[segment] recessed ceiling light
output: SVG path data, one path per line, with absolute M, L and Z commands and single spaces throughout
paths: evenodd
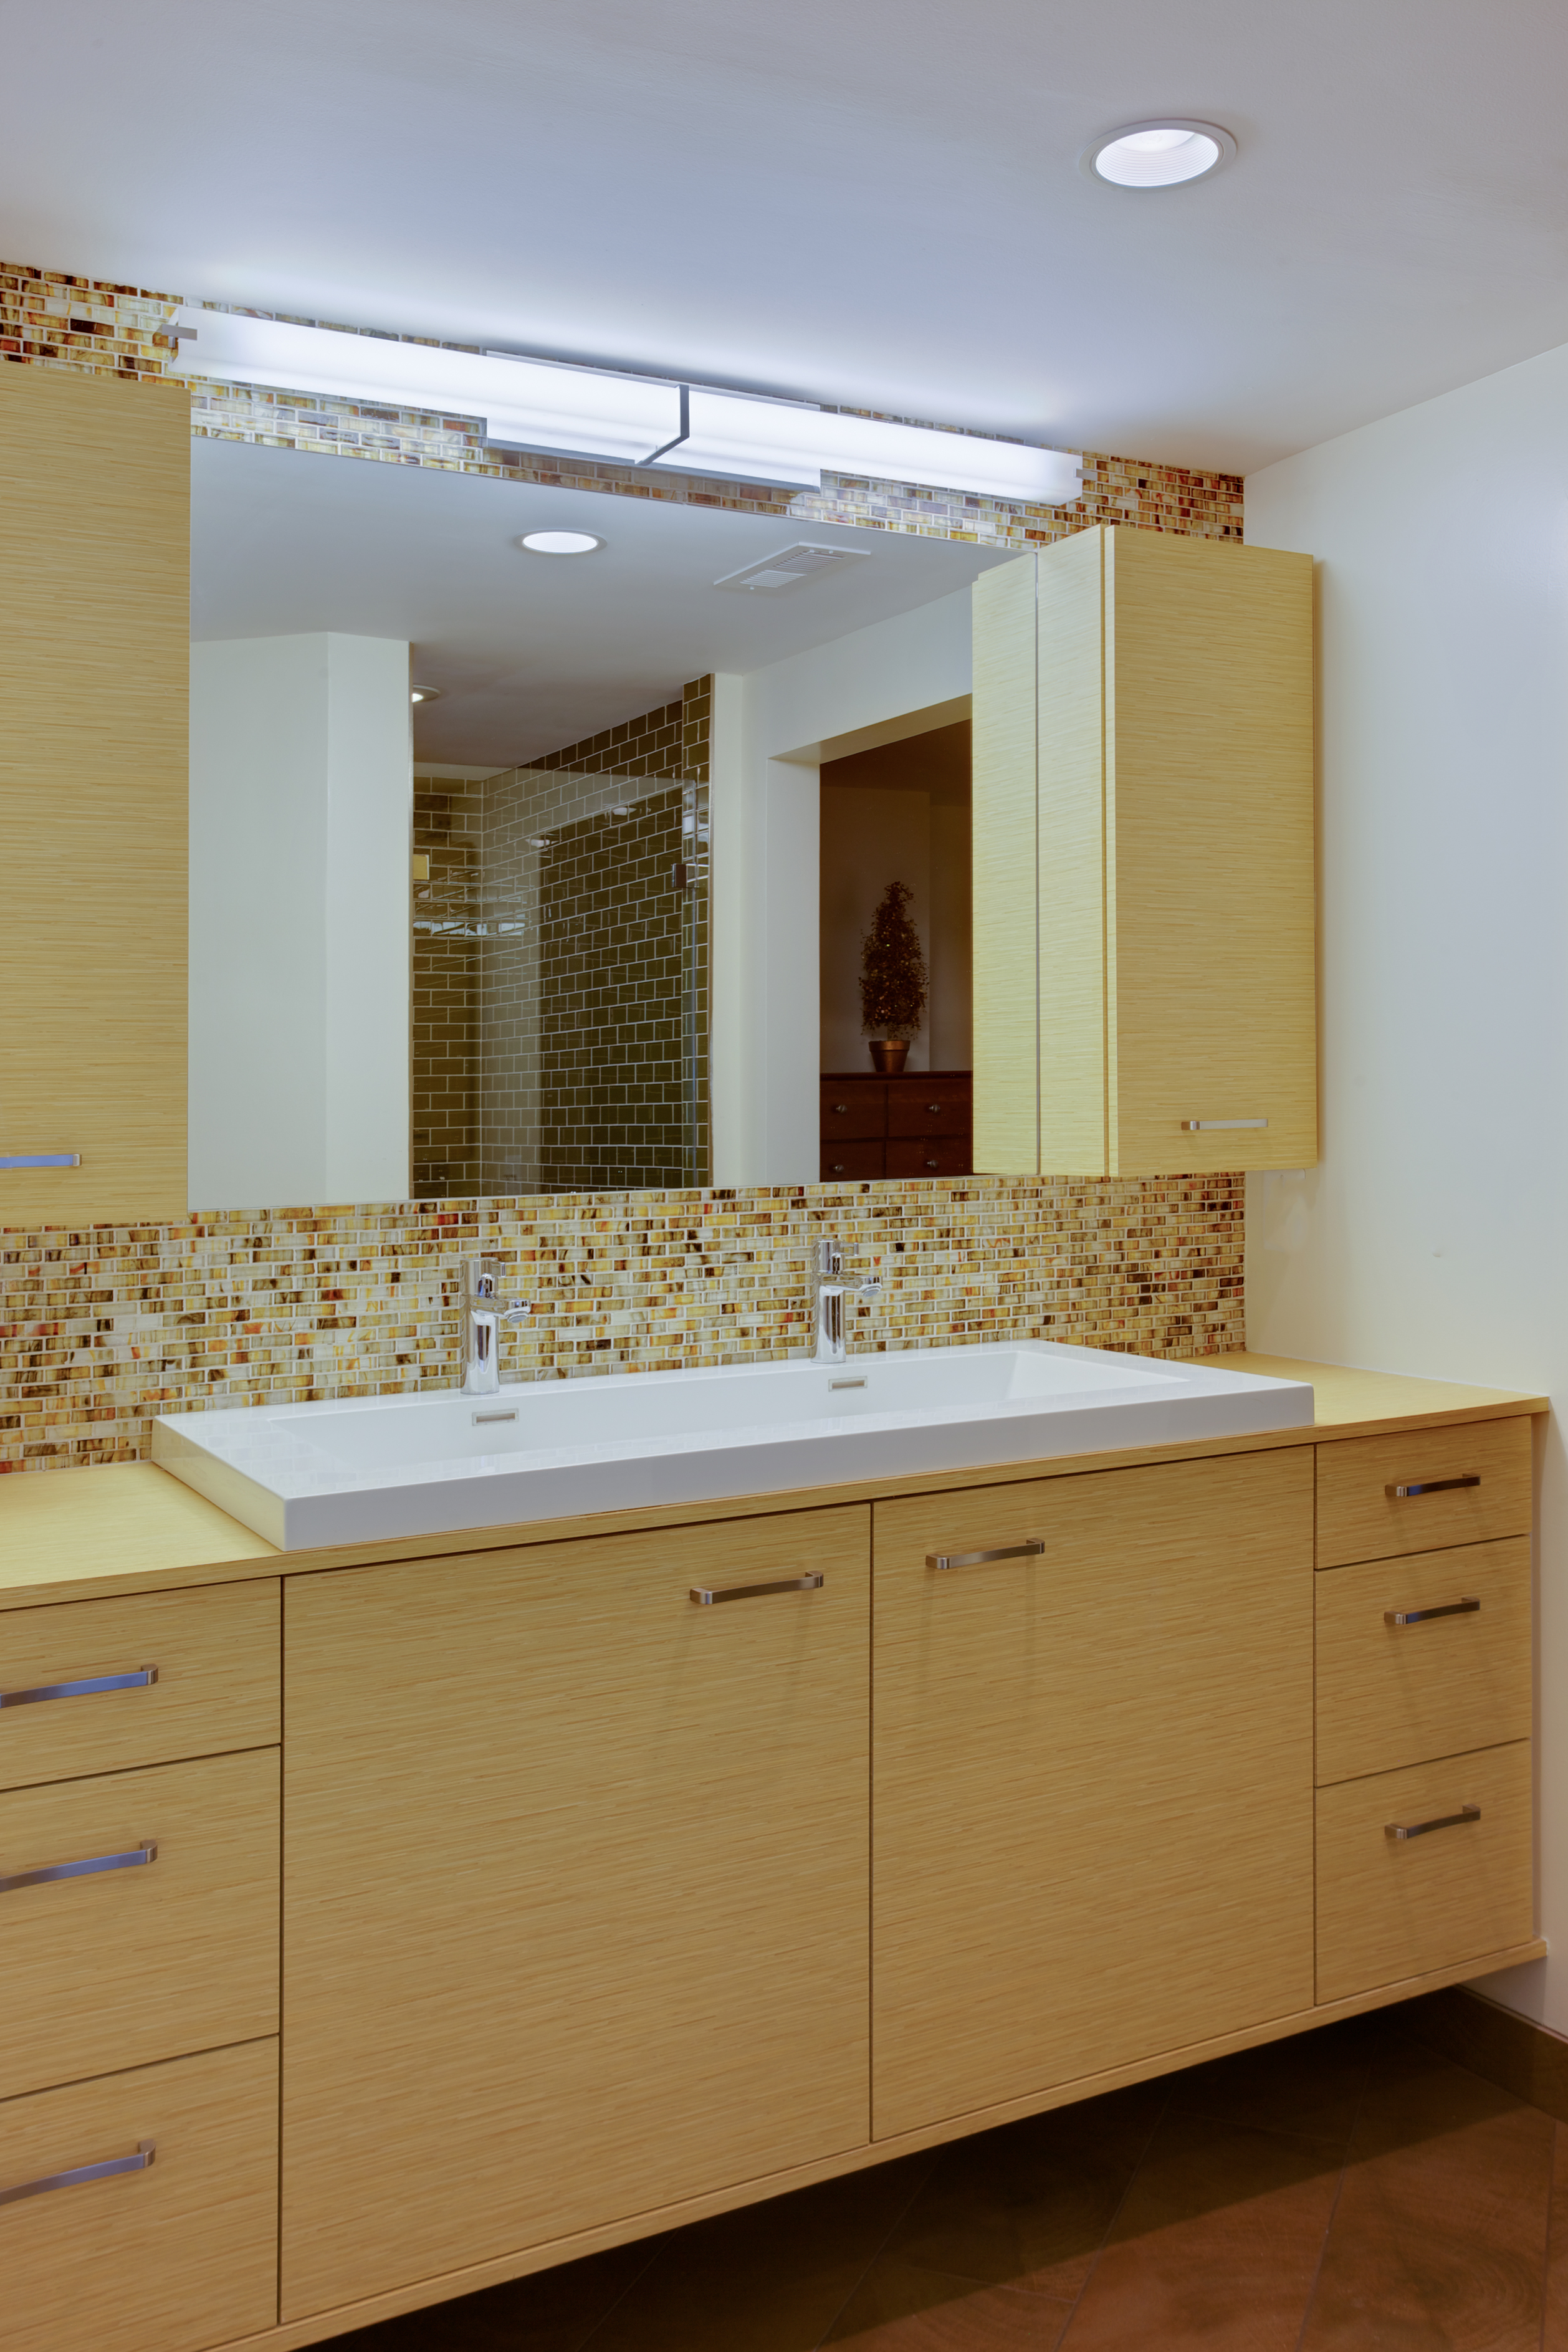
M 1080 164 L 1092 176 L 1122 186 L 1142 189 L 1173 186 L 1207 175 L 1235 157 L 1236 141 L 1218 125 L 1177 118 L 1165 118 L 1128 125 L 1106 134 L 1087 151 Z
M 562 556 L 581 555 L 598 550 L 605 543 L 599 537 L 584 532 L 571 530 L 541 530 L 523 535 L 518 543 L 525 550 L 540 554 Z
M 426 686 L 415 685 L 411 689 L 411 703 L 415 705 L 429 702 L 441 698 L 442 690 Z

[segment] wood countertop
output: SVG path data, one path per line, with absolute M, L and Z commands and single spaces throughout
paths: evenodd
M 807 1489 L 308 1550 L 283 1553 L 153 1464 L 127 1464 L 79 1471 L 14 1475 L 0 1479 L 0 1611 L 159 1589 L 463 1553 L 930 1492 L 1227 1453 L 1266 1450 L 1310 1442 L 1304 1429 L 1290 1429 L 1237 1438 L 1208 1439 Z M 1547 1412 L 1550 1400 L 1538 1395 L 1237 1352 L 1215 1360 L 1233 1370 L 1310 1382 L 1315 1391 L 1315 1437 L 1324 1441 Z

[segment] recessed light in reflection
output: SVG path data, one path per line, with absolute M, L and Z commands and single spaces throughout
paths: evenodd
M 597 536 L 584 532 L 569 530 L 541 530 L 523 535 L 518 543 L 526 551 L 539 554 L 561 556 L 581 555 L 599 550 L 605 542 Z

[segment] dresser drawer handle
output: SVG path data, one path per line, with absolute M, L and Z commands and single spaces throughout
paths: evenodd
M 0 1694 L 0 1709 L 49 1701 L 151 1686 L 159 1681 L 159 1668 L 154 1665 L 130 1673 L 89 1678 Z
M 1245 1118 L 1215 1119 L 1185 1119 L 1180 1122 L 1181 1130 L 1187 1132 L 1241 1129 L 1268 1129 L 1268 1120 L 1265 1118 Z
M 1465 1598 L 1455 1603 L 1416 1610 L 1384 1612 L 1384 1622 L 1391 1627 L 1400 1627 L 1415 1624 L 1431 1620 L 1480 1612 L 1481 1603 L 1478 1598 Z
M 1451 1478 L 1389 1485 L 1385 1486 L 1385 1496 L 1390 1499 L 1405 1499 L 1436 1493 L 1479 1487 L 1482 1480 L 1479 1474 L 1468 1474 Z
M 1385 1838 L 1391 1842 L 1405 1842 L 1438 1830 L 1480 1820 L 1480 1807 L 1466 1803 L 1457 1812 L 1412 1824 L 1387 1823 L 1384 1827 Z
M 10 2189 L 0 2189 L 0 2207 L 52 2191 L 106 2179 L 145 2170 L 153 2164 L 156 2142 L 149 2140 L 141 2142 L 135 2156 L 114 2158 L 67 2170 Z
M 939 1102 L 933 1102 L 927 1105 L 928 1114 L 939 1115 L 944 1107 Z
M 961 1554 L 931 1554 L 926 1556 L 926 1565 L 931 1570 L 944 1571 L 998 1561 L 1043 1554 L 1046 1549 L 1044 1539 L 1030 1538 L 1018 1545 Z
M 837 1114 L 847 1114 L 850 1107 L 845 1103 L 837 1103 L 832 1108 Z
M 80 1878 L 150 1864 L 157 1859 L 158 1848 L 155 1842 L 143 1842 L 140 1846 L 125 1851 L 0 1877 L 0 1895 L 55 1882 Z
M 696 1604 L 705 1606 L 729 1601 L 781 1593 L 821 1589 L 826 1582 L 823 1572 L 810 1572 L 795 1578 L 726 1587 L 696 1586 L 690 1589 L 689 1599 Z

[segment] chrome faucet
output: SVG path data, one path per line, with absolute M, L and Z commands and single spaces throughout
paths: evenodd
M 818 1244 L 816 1276 L 814 1286 L 815 1360 L 818 1363 L 840 1363 L 847 1360 L 847 1348 L 845 1303 L 847 1286 L 841 1280 L 844 1261 L 839 1244 L 826 1238 Z M 880 1280 L 872 1276 L 852 1286 L 857 1296 L 870 1301 L 879 1296 Z
M 513 1299 L 501 1307 L 497 1295 L 498 1261 L 489 1255 L 463 1260 L 462 1309 L 463 1318 L 463 1391 L 470 1395 L 494 1395 L 500 1388 L 499 1343 L 500 1325 L 516 1323 L 531 1311 L 528 1302 Z

